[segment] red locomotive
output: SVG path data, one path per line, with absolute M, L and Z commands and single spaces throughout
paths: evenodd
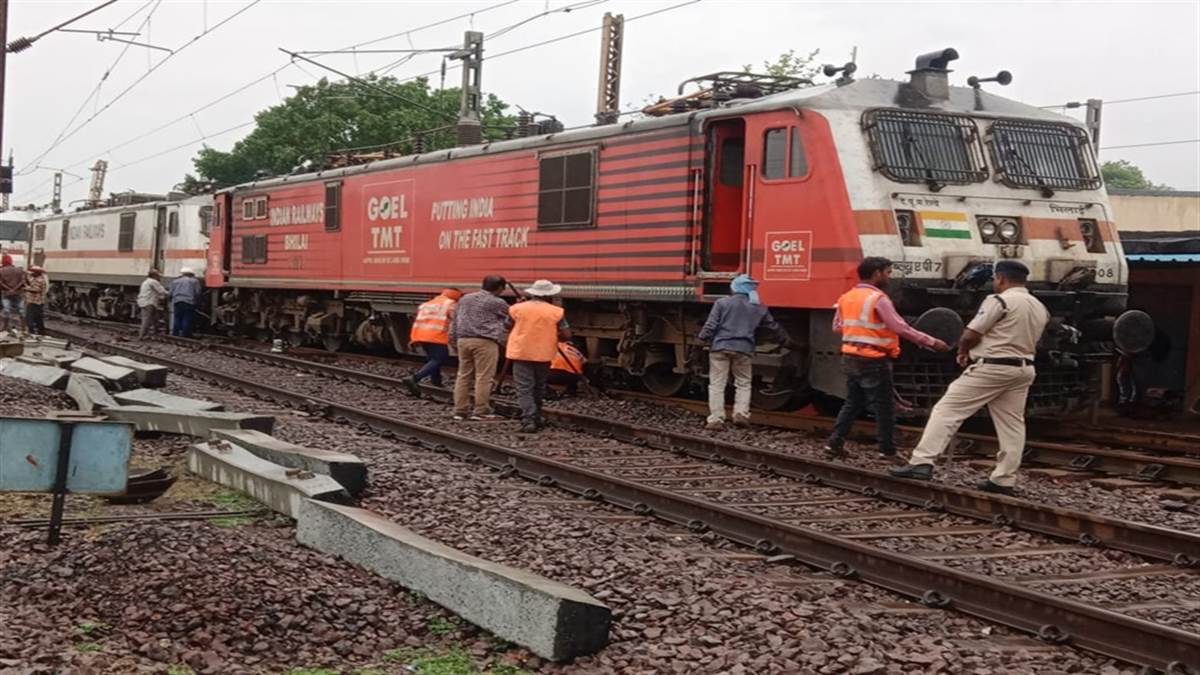
M 884 255 L 896 261 L 899 278 L 891 292 L 899 309 L 910 318 L 941 307 L 968 317 L 988 291 L 989 263 L 1002 257 L 1023 260 L 1032 270 L 1030 286 L 1056 316 L 1028 404 L 1035 411 L 1059 410 L 1089 397 L 1089 361 L 1109 353 L 1114 318 L 1125 308 L 1127 269 L 1089 138 L 1076 121 L 974 88 L 949 86 L 946 52 L 920 58 L 909 82 L 873 79 L 813 85 L 735 74 L 709 75 L 707 92 L 660 106 L 668 114 L 619 124 L 547 133 L 241 185 L 215 194 L 205 283 L 213 290 L 213 322 L 230 329 L 316 339 L 332 350 L 352 343 L 403 351 L 415 307 L 445 285 L 474 289 L 485 274 L 499 273 L 518 283 L 546 277 L 565 286 L 564 301 L 576 337 L 585 340 L 589 359 L 639 379 L 654 393 L 673 395 L 702 374 L 700 361 L 688 358 L 709 303 L 742 271 L 762 280 L 761 295 L 799 346 L 794 352 L 761 344 L 755 367 L 757 404 L 775 408 L 814 392 L 838 396 L 844 384 L 838 370 L 838 338 L 830 329 L 833 301 L 852 284 L 854 267 L 864 255 Z M 907 350 L 896 371 L 897 391 L 920 412 L 929 408 L 956 372 L 951 361 Z

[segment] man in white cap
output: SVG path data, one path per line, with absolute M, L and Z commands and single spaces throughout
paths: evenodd
M 193 271 L 187 267 L 183 267 L 180 271 L 181 276 L 173 280 L 170 285 L 169 291 L 173 314 L 172 336 L 191 337 L 195 310 L 201 296 L 202 290 L 201 282 L 196 278 Z
M 510 331 L 506 349 L 506 357 L 511 363 L 522 419 L 521 432 L 535 432 L 543 426 L 541 412 L 546 386 L 546 380 L 560 340 L 571 340 L 570 329 L 564 317 L 564 310 L 549 300 L 561 293 L 561 286 L 543 278 L 524 290 L 525 301 L 513 305 L 509 310 Z
M 158 325 L 160 312 L 159 304 L 169 293 L 160 282 L 161 274 L 158 269 L 151 269 L 142 283 L 136 301 L 139 309 L 140 321 L 139 340 L 144 340 L 150 335 L 158 332 Z

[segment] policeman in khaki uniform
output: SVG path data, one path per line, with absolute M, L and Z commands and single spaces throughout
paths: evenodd
M 974 319 L 968 324 L 959 344 L 957 363 L 966 369 L 949 387 L 932 412 L 908 465 L 889 470 L 894 476 L 927 480 L 932 477 L 934 461 L 945 449 L 963 421 L 987 404 L 999 441 L 998 462 L 990 477 L 980 482 L 978 489 L 1011 495 L 1025 446 L 1025 425 L 1024 412 L 1028 391 L 1035 378 L 1034 360 L 1037 344 L 1049 320 L 1049 311 L 1024 287 L 1030 271 L 1023 263 L 1003 259 L 994 266 L 993 287 L 997 294 L 985 299 Z

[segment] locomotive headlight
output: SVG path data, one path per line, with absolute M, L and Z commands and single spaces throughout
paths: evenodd
M 991 220 L 983 222 L 980 226 L 981 233 L 985 239 L 989 239 L 995 236 L 997 232 L 997 225 Z
M 999 228 L 999 236 L 1005 241 L 1009 243 L 1015 243 L 1019 233 L 1019 229 L 1017 225 L 1010 221 L 1002 224 Z

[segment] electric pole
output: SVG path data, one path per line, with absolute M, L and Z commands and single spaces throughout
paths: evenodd
M 61 213 L 62 195 L 62 171 L 54 172 L 53 179 L 53 184 L 51 204 L 51 211 L 55 214 Z
M 458 146 L 464 146 L 482 143 L 482 129 L 481 108 L 482 102 L 481 71 L 483 56 L 483 32 L 467 31 L 464 35 L 463 49 L 451 54 L 449 58 L 462 60 L 462 78 L 460 111 L 456 129 Z
M 0 0 L 0 156 L 2 156 L 3 142 L 3 128 L 5 107 L 4 102 L 7 43 L 8 0 Z M 13 171 L 12 166 L 0 167 L 0 194 L 4 194 L 7 201 L 7 195 L 12 194 L 13 182 Z
M 615 124 L 618 120 L 620 107 L 619 99 L 623 38 L 623 15 L 614 16 L 607 12 L 604 17 L 601 44 L 601 52 L 596 119 L 597 125 Z
M 1090 133 L 1095 151 L 1098 154 L 1100 146 L 1100 134 L 1102 103 L 1102 99 L 1089 98 L 1086 102 L 1086 110 L 1085 123 Z

